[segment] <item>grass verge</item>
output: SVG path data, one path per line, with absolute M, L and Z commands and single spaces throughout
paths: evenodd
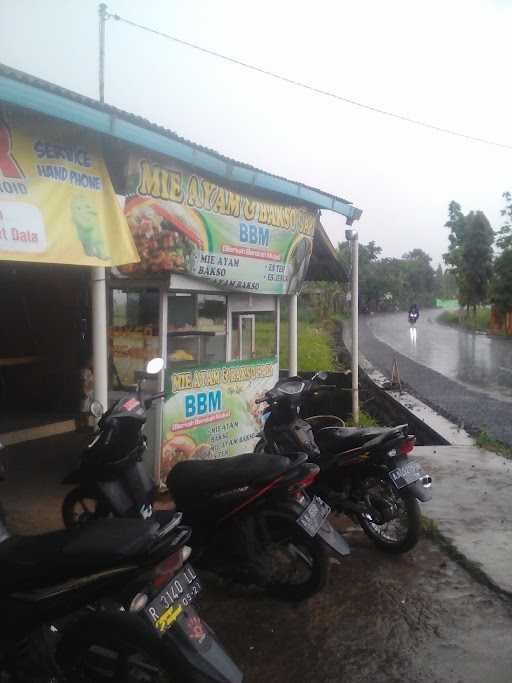
M 302 371 L 333 371 L 341 368 L 336 360 L 336 352 L 333 334 L 329 325 L 299 321 L 298 326 L 298 368 Z M 280 348 L 280 366 L 284 368 L 288 367 L 288 326 L 286 322 L 281 325 Z
M 468 315 L 464 309 L 452 310 L 445 310 L 438 316 L 438 320 L 443 323 L 451 325 L 457 325 L 473 331 L 477 330 L 482 331 L 487 331 L 489 327 L 491 312 L 490 307 L 477 307 L 476 314 L 475 316 L 471 310 Z
M 512 449 L 508 446 L 491 435 L 486 430 L 482 430 L 475 439 L 476 444 L 479 448 L 494 452 L 508 459 L 512 459 Z

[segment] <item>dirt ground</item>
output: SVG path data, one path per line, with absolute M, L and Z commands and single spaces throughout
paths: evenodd
M 202 614 L 244 672 L 246 683 L 274 682 L 279 683 L 423 683 L 509 683 L 512 679 L 512 604 L 479 584 L 429 539 L 423 539 L 415 550 L 402 557 L 387 556 L 377 550 L 358 528 L 348 525 L 346 536 L 352 547 L 352 555 L 345 560 L 332 560 L 329 584 L 324 592 L 297 607 L 271 600 L 259 593 L 226 585 L 211 576 L 203 575 L 204 592 L 199 605 Z M 58 483 L 73 465 L 76 456 L 87 437 L 68 435 L 10 447 L 10 481 L 0 484 L 0 499 L 8 514 L 8 523 L 13 531 L 33 533 L 60 527 L 60 504 L 67 489 Z

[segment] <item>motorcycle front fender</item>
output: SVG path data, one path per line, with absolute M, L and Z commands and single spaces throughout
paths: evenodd
M 189 666 L 209 679 L 218 683 L 241 683 L 243 679 L 243 674 L 216 638 L 215 632 L 203 621 L 192 607 L 187 607 L 183 614 L 179 617 L 174 626 L 167 631 L 164 636 L 168 646 L 179 653 L 187 662 Z

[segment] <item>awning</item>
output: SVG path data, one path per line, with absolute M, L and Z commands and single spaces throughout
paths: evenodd
M 102 156 L 99 136 L 94 132 L 29 112 L 2 106 L 0 110 L 0 260 L 81 265 L 86 266 L 108 266 L 132 263 L 139 260 L 127 223 L 114 191 Z

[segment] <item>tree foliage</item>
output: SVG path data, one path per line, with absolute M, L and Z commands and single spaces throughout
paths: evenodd
M 448 267 L 449 271 L 454 277 L 457 285 L 459 302 L 468 308 L 487 302 L 489 295 L 489 286 L 492 275 L 493 265 L 493 251 L 494 233 L 484 213 L 480 211 L 471 212 L 465 217 L 458 202 L 452 201 L 449 205 L 448 210 L 449 218 L 445 225 L 450 231 L 448 252 L 442 256 Z
M 434 272 L 431 266 L 431 257 L 419 248 L 405 254 L 401 259 L 395 258 L 381 258 L 382 249 L 373 241 L 366 244 L 359 244 L 359 303 L 362 311 L 376 311 L 406 309 L 414 302 L 422 306 L 434 305 L 435 291 Z M 348 242 L 338 243 L 338 256 L 348 270 L 350 267 L 350 246 Z
M 496 306 L 498 315 L 502 316 L 512 310 L 512 196 L 510 192 L 506 192 L 502 194 L 505 201 L 505 208 L 501 211 L 501 215 L 505 217 L 505 221 L 498 233 L 498 238 L 496 243 L 501 252 L 495 260 L 493 277 L 491 287 L 491 300 Z

